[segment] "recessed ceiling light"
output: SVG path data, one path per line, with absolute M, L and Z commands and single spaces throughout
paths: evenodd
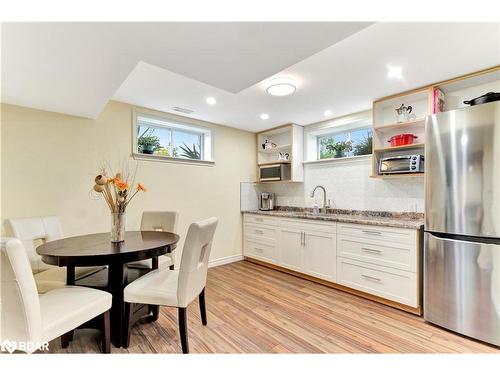
M 277 78 L 270 81 L 267 86 L 266 91 L 269 95 L 276 96 L 286 96 L 292 94 L 296 91 L 296 87 L 294 83 L 291 79 L 287 78 Z
M 329 117 L 333 115 L 333 112 L 331 110 L 327 110 L 324 112 L 324 115 L 325 117 Z
M 265 120 L 269 119 L 269 115 L 266 113 L 262 113 L 260 116 L 261 119 L 264 120 Z
M 207 97 L 206 100 L 207 104 L 211 105 L 215 105 L 217 102 L 215 98 L 213 97 Z
M 398 66 L 393 66 L 389 65 L 387 66 L 388 72 L 388 77 L 401 80 L 403 78 L 402 71 L 402 67 Z

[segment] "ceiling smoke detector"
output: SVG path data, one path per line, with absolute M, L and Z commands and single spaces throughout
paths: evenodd
M 179 107 L 173 107 L 172 109 L 177 112 L 183 113 L 186 114 L 192 114 L 194 111 L 190 109 Z
M 293 94 L 296 90 L 295 84 L 292 79 L 286 78 L 277 78 L 268 82 L 268 85 L 266 89 L 266 93 L 273 96 L 287 96 Z

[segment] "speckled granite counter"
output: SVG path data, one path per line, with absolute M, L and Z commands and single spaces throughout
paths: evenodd
M 313 215 L 310 209 L 294 207 L 281 207 L 272 211 L 244 211 L 243 213 L 289 218 L 340 222 L 369 225 L 376 225 L 414 229 L 422 229 L 424 225 L 423 213 L 378 212 L 380 211 L 359 211 L 349 210 L 329 209 L 326 214 Z

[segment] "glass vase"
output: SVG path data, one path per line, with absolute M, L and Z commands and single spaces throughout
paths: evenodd
M 124 212 L 119 213 L 113 212 L 111 214 L 111 242 L 115 243 L 124 241 L 125 237 L 125 223 L 126 219 L 125 214 Z

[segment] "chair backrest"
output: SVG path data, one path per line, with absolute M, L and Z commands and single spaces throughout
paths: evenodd
M 175 232 L 176 228 L 178 213 L 174 211 L 144 211 L 142 215 L 141 224 L 141 230 L 148 231 L 156 231 Z
M 1 253 L 0 257 L 1 269 L 1 321 L 0 342 L 7 340 L 19 342 L 25 342 L 40 343 L 42 339 L 42 322 L 39 297 L 27 254 L 20 240 L 13 238 L 7 238 L 1 240 Z
M 205 286 L 207 276 L 208 264 L 212 243 L 218 220 L 217 218 L 213 217 L 208 219 L 191 224 L 187 233 L 183 249 L 179 272 L 178 287 L 177 294 L 179 307 L 185 307 L 199 295 Z
M 57 216 L 48 216 L 44 217 L 39 217 L 12 219 L 5 220 L 5 229 L 7 236 L 18 238 L 23 244 L 28 255 L 33 273 L 37 273 L 52 267 L 42 262 L 41 258 L 36 252 L 36 247 L 45 242 L 56 240 L 62 238 L 62 231 L 60 221 Z

